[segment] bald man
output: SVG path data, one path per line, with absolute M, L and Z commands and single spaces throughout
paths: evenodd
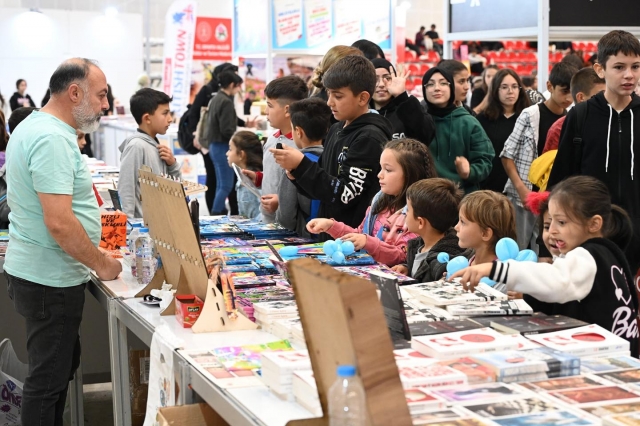
M 100 212 L 92 188 L 91 175 L 81 156 L 77 143 L 76 130 L 87 133 L 97 130 L 100 118 L 108 107 L 106 77 L 95 63 L 87 59 L 75 58 L 62 63 L 54 72 L 49 83 L 51 97 L 46 106 L 28 116 L 14 132 L 6 153 L 7 163 L 8 204 L 11 210 L 10 237 L 4 268 L 8 283 L 8 292 L 16 311 L 26 319 L 27 343 L 29 370 L 24 386 L 22 408 L 22 425 L 37 426 L 61 425 L 68 385 L 80 363 L 79 329 L 82 318 L 85 287 L 92 269 L 103 280 L 115 279 L 123 269 L 118 261 L 104 255 L 98 248 L 101 232 Z

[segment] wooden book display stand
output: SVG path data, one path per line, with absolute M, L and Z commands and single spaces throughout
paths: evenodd
M 177 294 L 194 294 L 204 301 L 203 311 L 192 328 L 193 332 L 208 332 L 256 329 L 257 325 L 240 313 L 237 319 L 232 320 L 228 317 L 222 292 L 217 289 L 216 284 L 220 266 L 215 267 L 211 279 L 209 279 L 201 249 L 192 225 L 183 183 L 159 176 L 141 169 L 139 174 L 144 220 L 162 260 L 163 267 L 159 269 L 151 282 L 135 296 L 147 294 L 153 289 L 160 289 L 164 281 L 173 284 Z M 160 315 L 175 315 L 175 300 L 163 311 Z
M 305 336 L 322 408 L 324 414 L 322 418 L 291 421 L 287 426 L 303 426 L 328 425 L 328 390 L 335 381 L 337 366 L 346 364 L 355 365 L 365 390 L 369 426 L 412 425 L 411 418 L 393 353 L 393 347 L 384 314 L 376 292 L 375 285 L 363 279 L 342 273 L 309 257 L 288 262 L 288 267 Z

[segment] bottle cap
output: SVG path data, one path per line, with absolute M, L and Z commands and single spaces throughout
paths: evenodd
M 131 224 L 131 227 L 134 228 L 142 228 L 143 226 L 143 224 L 141 223 L 136 222 L 136 223 Z
M 148 233 L 149 231 L 149 229 L 145 227 L 141 227 L 143 228 L 140 228 L 140 232 L 144 233 Z
M 349 365 L 342 365 L 337 367 L 337 375 L 340 377 L 354 377 L 356 373 L 356 369 L 355 366 Z

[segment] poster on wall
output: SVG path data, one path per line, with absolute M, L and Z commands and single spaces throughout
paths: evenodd
M 204 17 L 197 17 L 196 21 L 194 42 L 193 57 L 194 60 L 214 60 L 229 61 L 232 57 L 232 20 L 228 18 Z
M 358 5 L 354 2 L 347 0 L 334 0 L 334 11 L 335 33 L 337 40 L 356 40 L 360 38 L 361 30 L 361 21 L 359 17 Z
M 332 4 L 331 0 L 307 0 L 305 6 L 305 24 L 307 31 L 306 39 L 308 47 L 314 47 L 323 43 L 330 41 L 332 37 Z
M 265 17 L 268 13 L 268 2 L 264 0 L 235 0 L 234 21 L 233 27 L 235 44 L 234 49 L 236 54 L 241 55 L 253 53 L 265 54 L 267 50 L 267 38 L 268 25 L 258 24 L 257 17 Z
M 390 19 L 389 0 L 368 0 L 367 10 L 367 14 L 363 15 L 362 23 L 363 33 L 362 38 L 366 39 L 378 44 L 382 43 L 390 39 Z
M 274 18 L 275 22 L 276 42 L 277 47 L 281 47 L 294 42 L 302 38 L 302 0 L 273 0 Z
M 185 110 L 189 100 L 191 81 L 191 68 L 192 68 L 196 10 L 196 0 L 177 0 L 172 3 L 167 12 L 165 20 L 165 31 L 163 61 L 163 91 L 173 97 L 170 108 L 180 117 Z

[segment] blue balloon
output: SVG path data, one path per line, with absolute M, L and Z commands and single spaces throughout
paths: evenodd
M 482 283 L 484 283 L 491 287 L 495 286 L 496 283 L 497 282 L 492 280 L 487 277 L 483 277 L 480 281 Z
M 438 252 L 437 258 L 438 262 L 443 263 L 448 263 L 450 258 L 448 253 L 444 252 L 440 252 L 439 254 Z
M 509 238 L 501 238 L 497 243 L 495 249 L 496 254 L 499 260 L 504 262 L 505 261 L 516 258 L 519 252 L 519 248 L 517 244 L 513 239 Z
M 334 261 L 339 264 L 344 264 L 345 262 L 345 256 L 342 252 L 338 251 L 334 252 L 332 256 L 331 256 L 333 260 Z
M 335 240 L 335 242 L 337 245 L 341 245 L 343 242 L 344 241 L 340 238 L 339 238 Z
M 447 267 L 447 278 L 459 271 L 469 266 L 469 261 L 466 257 L 462 256 L 457 256 L 448 262 Z
M 519 252 L 515 260 L 518 261 L 525 261 L 536 262 L 538 261 L 538 257 L 535 252 L 529 249 L 526 249 Z
M 327 240 L 323 245 L 323 249 L 324 253 L 328 256 L 332 256 L 335 251 L 336 253 L 336 245 L 335 241 L 331 240 Z
M 341 246 L 342 250 L 341 250 L 344 255 L 347 256 L 352 254 L 355 252 L 355 248 L 353 242 L 349 241 L 344 241 Z
M 284 247 L 279 250 L 279 254 L 284 257 L 293 257 L 297 256 L 299 249 L 298 247 L 294 246 L 288 246 Z

